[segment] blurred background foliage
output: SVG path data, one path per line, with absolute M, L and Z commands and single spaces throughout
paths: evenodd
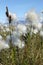
M 31 37 L 30 33 L 27 33 L 25 37 L 22 35 L 21 38 L 22 39 L 25 41 L 25 47 L 21 49 L 20 49 L 17 47 L 11 45 L 12 42 L 10 42 L 10 48 L 9 49 L 5 49 L 1 51 L 0 52 L 0 65 L 43 65 L 43 37 L 42 37 L 38 34 L 40 33 L 34 34 L 33 33 Z

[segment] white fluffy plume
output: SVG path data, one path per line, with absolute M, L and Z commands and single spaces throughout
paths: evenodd
M 13 15 L 10 11 L 9 14 L 10 15 L 12 20 L 17 20 L 17 15 L 14 13 Z
M 17 30 L 20 35 L 28 33 L 27 32 L 27 27 L 26 26 L 22 24 L 18 24 L 17 26 Z
M 14 45 L 20 47 L 18 48 L 23 48 L 25 46 L 24 41 L 22 41 L 18 38 L 19 39 L 16 38 L 13 43 Z
M 4 49 L 9 48 L 9 45 L 7 44 L 6 43 L 4 40 L 0 40 L 0 50 Z
M 30 11 L 25 14 L 25 18 L 27 22 L 28 20 L 28 25 L 29 23 L 31 27 L 32 25 L 32 28 L 35 30 L 33 30 L 35 34 L 36 30 L 37 32 L 41 30 L 42 26 L 43 25 L 39 22 L 41 21 L 40 18 L 39 14 L 38 14 L 33 10 Z M 34 28 L 35 28 L 36 29 L 34 29 Z
M 37 13 L 33 10 L 30 11 L 25 14 L 25 18 L 29 19 L 31 22 L 39 22 L 39 17 Z
M 39 15 L 33 10 L 30 11 L 25 14 L 26 21 L 27 19 L 28 21 L 28 22 L 32 23 L 32 25 L 37 27 L 37 26 L 39 22 Z
M 2 49 L 9 48 L 9 46 L 3 39 L 1 35 L 0 36 L 0 52 Z
M 12 39 L 12 44 L 19 47 L 19 48 L 23 48 L 25 45 L 24 40 L 23 42 L 20 38 L 20 36 L 25 34 L 27 31 L 26 32 L 27 29 L 25 25 L 19 24 L 18 24 L 15 30 L 14 32 L 13 30 L 11 37 Z M 8 42 L 9 44 L 10 36 L 7 36 L 6 41 L 7 42 Z

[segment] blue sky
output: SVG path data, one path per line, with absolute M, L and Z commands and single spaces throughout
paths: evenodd
M 6 9 L 5 11 L 6 6 L 8 6 L 10 12 L 11 11 L 12 13 L 16 13 L 20 20 L 22 18 L 26 12 L 33 8 L 38 12 L 42 12 L 40 11 L 43 10 L 43 0 L 0 0 L 0 20 L 4 22 L 6 19 L 5 13 Z

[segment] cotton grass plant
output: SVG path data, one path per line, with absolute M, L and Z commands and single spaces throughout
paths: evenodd
M 22 25 L 22 24 L 19 24 L 15 27 L 15 29 L 12 30 L 12 28 L 9 28 L 10 32 L 8 31 L 8 33 L 6 32 L 5 34 L 7 33 L 7 35 L 6 35 L 6 39 L 4 39 L 3 35 L 4 36 L 3 30 L 2 33 L 0 33 L 0 37 L 1 39 L 3 38 L 4 40 L 5 40 L 5 42 L 7 42 L 7 45 L 9 45 L 9 48 L 6 49 L 3 49 L 0 51 L 0 62 L 2 65 L 43 65 L 43 36 L 42 35 L 43 35 L 43 30 L 42 30 L 42 26 L 40 26 L 40 28 L 39 28 L 39 22 L 38 21 L 39 21 L 39 18 L 38 15 L 34 11 L 33 12 L 31 12 L 28 14 L 28 17 L 26 17 L 27 19 L 26 20 L 28 19 L 28 22 L 31 21 L 31 24 L 28 23 L 29 25 L 28 27 L 27 24 L 25 25 L 24 24 Z M 3 44 L 5 46 L 4 44 L 5 44 L 2 40 L 1 43 L 0 43 L 1 45 Z M 37 23 L 38 22 L 38 25 L 36 26 Z M 34 27 L 34 23 L 35 23 L 35 27 Z M 9 18 L 8 18 L 8 21 L 9 21 Z M 40 25 L 43 25 L 40 23 Z M 12 23 L 10 22 L 10 24 Z M 1 35 L 2 35 L 2 38 Z M 31 16 L 31 15 L 33 15 Z M 34 18 L 34 17 L 36 17 Z M 24 27 L 22 28 L 22 27 Z M 27 14 L 26 14 L 27 15 Z M 30 14 L 31 14 L 31 15 Z M 38 17 L 38 18 L 37 18 Z M 10 25 L 9 25 L 10 26 Z M 12 26 L 11 27 L 12 27 Z M 14 28 L 14 27 L 13 27 Z M 6 31 L 6 30 L 5 30 Z M 25 34 L 25 35 L 24 35 Z M 2 44 L 1 43 L 2 43 Z

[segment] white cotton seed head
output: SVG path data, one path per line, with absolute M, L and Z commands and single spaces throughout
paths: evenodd
M 40 36 L 42 36 L 43 38 L 43 31 L 40 31 Z
M 42 26 L 41 22 L 40 24 L 39 22 L 37 26 L 38 30 L 41 30 Z
M 27 29 L 25 25 L 19 24 L 18 23 L 17 29 L 20 34 L 23 34 L 27 32 Z
M 38 33 L 38 29 L 33 29 L 32 27 L 30 34 L 31 36 L 33 33 L 36 34 Z
M 2 37 L 0 34 L 0 39 L 1 41 Z
M 37 28 L 36 30 L 35 28 L 33 31 L 34 34 L 37 34 L 38 32 Z
M 23 48 L 24 46 L 24 42 L 22 41 L 18 38 L 19 39 L 14 40 L 14 45 L 18 47 L 19 48 Z
M 6 28 L 7 33 L 9 31 L 11 30 L 8 28 Z
M 40 25 L 41 28 L 41 25 L 39 24 L 40 20 L 40 16 L 33 10 L 31 10 L 25 14 L 26 20 L 29 22 L 27 23 L 35 27 L 36 28 L 40 29 L 38 25 Z
M 17 31 L 13 31 L 12 35 L 15 37 L 20 37 L 20 33 Z
M 10 36 L 9 34 L 6 38 L 6 43 L 9 43 L 10 37 Z
M 26 18 L 27 19 L 32 22 L 39 22 L 39 17 L 37 13 L 33 10 L 30 11 L 25 14 Z
M 0 50 L 4 49 L 9 48 L 9 45 L 7 44 L 6 43 L 4 40 L 0 40 Z
M 10 11 L 9 14 L 10 15 L 12 20 L 17 20 L 17 17 L 15 13 L 13 15 Z
M 25 46 L 23 41 L 21 41 L 18 45 L 19 48 L 24 48 L 24 46 Z

